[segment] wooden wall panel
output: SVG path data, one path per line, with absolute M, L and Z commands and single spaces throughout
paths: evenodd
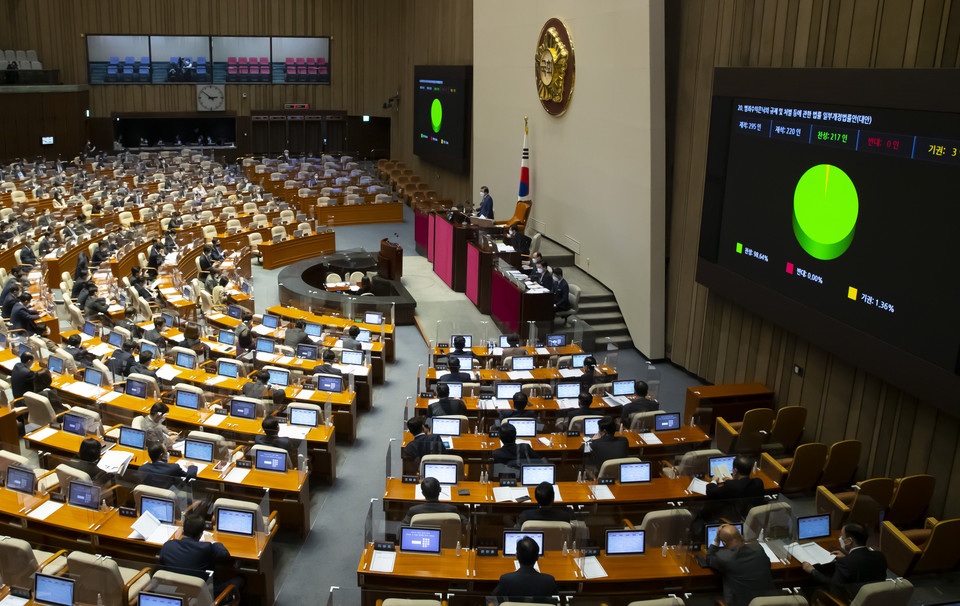
M 0 5 L 0 36 L 5 48 L 35 49 L 46 67 L 60 70 L 63 84 L 82 84 L 88 82 L 85 34 L 303 36 L 330 36 L 331 85 L 228 85 L 226 109 L 243 118 L 255 110 L 281 109 L 284 103 L 303 102 L 317 109 L 345 110 L 351 115 L 369 115 L 391 118 L 392 157 L 405 161 L 441 194 L 459 200 L 469 195 L 469 175 L 454 175 L 419 162 L 412 152 L 411 90 L 414 64 L 472 64 L 472 0 L 43 0 L 4 0 Z M 193 85 L 101 85 L 90 88 L 91 118 L 106 118 L 117 112 L 193 112 L 197 108 Z M 402 94 L 400 111 L 383 109 L 382 104 L 399 90 Z
M 859 473 L 862 477 L 930 472 L 938 478 L 931 512 L 939 516 L 960 516 L 960 420 L 858 368 L 855 360 L 840 359 L 696 284 L 695 276 L 713 71 L 714 67 L 829 67 L 906 68 L 957 67 L 960 50 L 960 5 L 950 0 L 685 0 L 674 14 L 680 36 L 668 41 L 668 52 L 677 55 L 676 90 L 667 93 L 675 102 L 672 149 L 673 175 L 667 282 L 667 355 L 672 361 L 712 382 L 761 381 L 776 391 L 779 405 L 800 404 L 808 409 L 806 439 L 831 443 L 843 439 L 860 439 L 864 445 Z M 794 364 L 804 368 L 803 377 L 793 374 Z

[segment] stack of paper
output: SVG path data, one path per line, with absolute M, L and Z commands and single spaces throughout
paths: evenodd
M 526 380 L 533 379 L 532 372 L 523 370 L 525 371 L 508 371 L 507 374 L 511 380 Z
M 97 465 L 98 468 L 107 473 L 122 475 L 126 470 L 128 465 L 133 458 L 133 454 L 125 451 L 110 450 L 102 455 Z
M 264 336 L 269 334 L 274 330 L 264 325 L 260 324 L 252 327 L 252 332 Z
M 102 342 L 89 348 L 88 347 L 88 352 L 94 356 L 99 357 L 111 353 L 114 349 L 111 345 Z
M 123 395 L 121 392 L 113 391 L 105 391 L 98 399 L 103 402 L 110 402 L 118 398 Z
M 559 369 L 560 375 L 564 378 L 576 378 L 581 377 L 583 373 L 582 369 L 575 369 L 567 368 L 565 369 Z
M 385 551 L 375 550 L 373 553 L 370 564 L 370 572 L 377 572 L 392 573 L 394 569 L 397 553 L 396 551 Z
M 596 556 L 589 556 L 584 559 L 583 565 L 581 569 L 585 578 L 588 579 L 602 578 L 608 576 L 606 572 L 598 560 Z
M 174 525 L 162 524 L 151 512 L 146 511 L 130 526 L 133 530 L 129 536 L 129 538 L 144 540 L 149 543 L 156 544 L 164 544 L 176 531 L 178 526 Z
M 591 485 L 590 489 L 595 499 L 600 500 L 611 500 L 616 499 L 612 492 L 607 485 Z
M 706 495 L 706 488 L 708 483 L 700 479 L 696 478 L 692 478 L 690 483 L 687 489 L 690 492 L 695 494 Z
M 0 362 L 0 366 L 2 366 L 8 370 L 8 371 L 12 371 L 13 367 L 20 362 L 19 357 L 16 357 Z
M 644 432 L 639 436 L 644 443 L 649 445 L 658 444 L 662 444 L 661 440 L 657 437 L 655 433 L 649 432 Z
M 104 391 L 101 387 L 83 382 L 74 382 L 63 387 L 64 390 L 79 396 L 94 399 L 100 396 Z
M 608 405 L 613 406 L 622 406 L 626 405 L 631 401 L 625 396 L 616 396 L 608 395 L 602 398 Z
M 785 546 L 786 551 L 794 558 L 803 563 L 809 563 L 815 565 L 820 565 L 829 563 L 835 560 L 834 555 L 816 543 L 812 542 L 801 545 L 795 542 Z
M 169 381 L 176 377 L 180 375 L 180 371 L 170 365 L 166 364 L 160 368 L 156 371 L 158 378 Z
M 228 377 L 220 375 L 215 375 L 217 376 L 212 376 L 206 379 L 204 383 L 208 385 L 215 385 L 227 380 Z
M 579 405 L 578 399 L 574 398 L 564 398 L 556 400 L 560 409 L 573 409 L 578 407 Z
M 493 488 L 493 496 L 497 502 L 501 502 L 514 501 L 519 498 L 530 496 L 528 488 L 524 487 L 508 487 L 498 486 Z
M 223 414 L 212 414 L 203 421 L 203 425 L 214 427 L 218 426 L 228 417 Z
M 58 431 L 48 426 L 37 430 L 26 437 L 38 441 L 42 441 L 51 436 L 55 435 Z
M 235 467 L 228 473 L 224 479 L 224 481 L 238 484 L 242 482 L 246 476 L 250 473 L 251 469 L 247 468 L 239 468 Z
M 284 424 L 280 426 L 278 436 L 283 437 L 299 439 L 305 439 L 311 428 L 309 427 Z
M 44 520 L 62 507 L 64 503 L 59 503 L 52 501 L 47 501 L 40 505 L 28 513 L 28 517 L 40 520 Z

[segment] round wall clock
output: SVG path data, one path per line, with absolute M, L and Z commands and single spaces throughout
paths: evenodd
M 535 56 L 535 79 L 541 104 L 547 113 L 557 116 L 564 114 L 573 94 L 575 78 L 575 60 L 572 40 L 564 24 L 558 18 L 551 18 L 544 25 L 538 38 Z

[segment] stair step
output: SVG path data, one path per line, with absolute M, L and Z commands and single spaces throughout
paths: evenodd
M 617 305 L 616 300 L 611 293 L 599 294 L 586 294 L 582 293 L 580 297 L 580 304 L 589 303 L 609 303 Z
M 595 313 L 600 313 L 615 312 L 619 314 L 619 306 L 614 302 L 585 302 L 581 301 L 578 307 L 579 315 Z
M 584 319 L 590 324 L 594 331 L 599 336 L 611 336 L 617 334 L 629 334 L 627 327 L 625 323 L 595 325 Z
M 583 313 L 582 311 L 576 315 L 593 326 L 612 324 L 623 324 L 623 316 L 618 312 L 596 313 Z

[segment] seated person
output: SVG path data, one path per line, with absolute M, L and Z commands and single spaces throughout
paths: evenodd
M 623 429 L 630 429 L 631 420 L 630 419 L 631 415 L 639 413 L 651 412 L 659 409 L 659 402 L 654 398 L 648 394 L 648 384 L 644 381 L 638 379 L 635 383 L 635 394 L 637 398 L 622 407 L 621 418 L 621 422 Z
M 156 380 L 158 379 L 157 373 L 149 367 L 153 357 L 153 353 L 150 351 L 141 351 L 136 362 L 131 369 L 130 373 L 142 374 L 151 377 Z
M 181 485 L 183 481 L 195 478 L 198 470 L 197 465 L 190 465 L 185 471 L 180 465 L 168 462 L 168 450 L 163 444 L 154 442 L 146 450 L 151 461 L 139 467 L 138 474 L 141 483 L 153 487 L 163 489 L 173 489 Z
M 290 446 L 289 438 L 285 437 L 279 437 L 279 420 L 274 416 L 267 416 L 262 422 L 263 435 L 257 435 L 254 440 L 254 443 L 257 444 L 289 450 Z
M 340 370 L 333 366 L 336 361 L 336 355 L 332 349 L 325 349 L 321 355 L 322 363 L 314 367 L 314 374 L 326 374 L 342 376 L 342 372 Z
M 521 464 L 540 460 L 534 452 L 531 446 L 527 444 L 516 444 L 517 429 L 510 423 L 506 423 L 501 426 L 499 438 L 501 442 L 502 446 L 494 451 L 492 457 L 495 465 L 503 465 L 514 468 L 519 468 Z
M 85 349 L 82 344 L 82 340 L 79 334 L 72 334 L 67 338 L 64 350 L 75 360 L 78 369 L 87 367 L 95 357 Z
M 268 407 L 267 414 L 270 415 L 284 414 L 290 401 L 286 394 L 283 390 L 274 390 L 272 394 L 272 402 Z
M 590 388 L 595 384 L 603 382 L 604 378 L 604 374 L 599 374 L 596 368 L 597 364 L 597 359 L 593 356 L 589 356 L 584 359 L 583 368 L 582 367 L 583 373 L 580 378 L 581 390 L 583 392 L 589 392 Z
M 519 517 L 517 527 L 521 528 L 524 522 L 530 520 L 568 522 L 572 521 L 572 514 L 570 510 L 564 507 L 554 507 L 555 492 L 553 485 L 547 482 L 542 482 L 535 488 L 534 497 L 539 507 L 524 510 Z
M 459 382 L 472 382 L 472 377 L 469 373 L 460 371 L 460 363 L 459 359 L 454 357 L 449 359 L 448 366 L 449 372 L 438 378 L 440 383 Z
M 136 363 L 134 355 L 137 345 L 133 340 L 127 339 L 122 344 L 121 348 L 114 351 L 112 356 L 114 373 L 125 377 L 131 372 Z
M 616 435 L 618 424 L 614 417 L 604 416 L 598 421 L 598 434 L 588 443 L 581 445 L 580 450 L 584 457 L 584 462 L 596 475 L 604 462 L 612 459 L 625 458 L 629 456 L 629 444 L 627 438 Z
M 144 331 L 136 324 L 135 320 L 137 313 L 136 309 L 133 306 L 127 305 L 124 311 L 124 318 L 115 323 L 117 327 L 125 329 L 129 331 L 133 339 L 139 339 L 143 338 Z
M 342 349 L 358 350 L 358 351 L 362 350 L 362 345 L 357 339 L 360 333 L 360 328 L 354 325 L 349 328 L 347 332 L 347 336 L 342 337 Z
M 199 328 L 197 324 L 190 322 L 184 326 L 183 331 L 184 339 L 180 342 L 179 346 L 185 348 L 190 349 L 200 354 L 205 353 L 205 346 L 201 340 Z
M 244 311 L 242 315 L 241 322 L 234 330 L 236 337 L 236 344 L 238 357 L 244 354 L 253 347 L 253 337 L 252 326 L 253 314 L 248 311 Z
M 520 346 L 520 338 L 518 334 L 514 333 L 507 336 L 507 340 L 510 347 L 504 348 L 502 354 L 503 358 L 517 356 L 526 356 L 528 351 Z
M 747 606 L 753 598 L 771 595 L 776 591 L 771 574 L 771 563 L 759 543 L 745 543 L 740 533 L 734 525 L 724 524 L 718 528 L 714 543 L 708 547 L 706 562 L 709 567 L 718 571 L 722 578 L 724 600 L 728 606 Z
M 205 524 L 204 516 L 196 513 L 186 515 L 183 524 L 182 538 L 168 540 L 162 545 L 159 557 L 161 566 L 166 570 L 181 574 L 186 574 L 206 579 L 208 570 L 215 570 L 219 572 L 225 569 L 232 572 L 225 574 L 215 574 L 213 581 L 213 594 L 218 595 L 231 585 L 241 590 L 245 583 L 244 577 L 236 569 L 236 563 L 222 543 L 202 541 Z
M 170 432 L 164 425 L 164 421 L 169 411 L 168 405 L 162 402 L 157 402 L 152 405 L 149 414 L 142 417 L 142 424 L 141 428 L 145 433 L 145 443 L 148 448 L 154 444 L 159 444 L 168 448 L 172 446 L 175 438 L 179 435 L 174 432 Z
M 360 284 L 360 288 L 357 294 L 359 295 L 368 294 L 374 294 L 373 291 L 372 282 L 369 276 L 364 275 L 361 279 Z
M 101 443 L 95 438 L 89 437 L 83 439 L 80 445 L 77 456 L 68 461 L 67 465 L 73 468 L 86 473 L 90 476 L 93 482 L 104 486 L 110 484 L 112 480 L 112 474 L 108 474 L 100 469 L 97 465 L 101 456 Z
M 14 283 L 6 290 L 8 292 L 0 305 L 0 314 L 5 319 L 9 320 L 11 317 L 13 308 L 19 300 L 22 286 L 18 283 Z
M 268 385 L 270 376 L 268 371 L 261 370 L 256 373 L 254 380 L 246 383 L 242 388 L 242 392 L 245 397 L 257 399 L 271 399 L 271 391 Z
M 887 574 L 887 562 L 884 553 L 867 548 L 868 530 L 862 524 L 848 523 L 843 526 L 839 540 L 841 549 L 830 552 L 837 558 L 832 563 L 818 568 L 806 561 L 802 565 L 803 570 L 813 575 L 816 582 L 822 585 L 829 585 L 829 594 L 843 600 L 852 600 L 864 584 L 886 580 Z M 833 577 L 829 577 L 820 569 L 828 569 L 833 567 Z
M 448 353 L 448 361 L 450 355 L 457 356 L 469 356 L 475 359 L 480 359 L 472 350 L 465 350 L 466 339 L 463 335 L 458 335 L 453 340 L 453 348 Z
M 11 374 L 11 390 L 14 399 L 22 398 L 25 393 L 34 389 L 36 372 L 32 369 L 35 359 L 33 354 L 29 352 L 24 352 L 19 357 L 19 361 L 13 367 Z
M 753 459 L 746 455 L 740 455 L 735 458 L 730 478 L 723 481 L 718 482 L 718 478 L 711 477 L 706 488 L 706 498 L 711 501 L 718 501 L 717 506 L 705 506 L 702 514 L 705 519 L 714 521 L 724 517 L 733 516 L 728 519 L 742 519 L 752 507 L 763 503 L 763 481 L 759 478 L 752 478 L 751 475 L 754 465 Z
M 165 319 L 161 316 L 153 318 L 153 328 L 147 329 L 144 333 L 143 339 L 155 343 L 158 347 L 165 348 L 166 344 L 166 340 L 162 333 L 165 329 Z
M 23 330 L 30 335 L 36 335 L 43 336 L 48 330 L 46 326 L 37 323 L 43 314 L 30 308 L 30 303 L 32 299 L 32 295 L 27 292 L 22 292 L 17 303 L 14 306 L 11 313 L 11 325 L 14 330 Z
M 512 398 L 512 402 L 513 408 L 509 410 L 504 410 L 499 412 L 497 421 L 495 423 L 495 427 L 499 427 L 503 425 L 503 421 L 510 418 L 531 418 L 536 419 L 538 415 L 534 409 L 527 410 L 528 396 L 521 391 L 517 391 Z
M 418 464 L 423 455 L 430 454 L 443 454 L 446 450 L 442 440 L 440 436 L 432 435 L 429 427 L 425 426 L 423 419 L 417 416 L 413 416 L 407 422 L 407 428 L 413 437 L 409 443 L 403 447 L 402 454 L 402 458 L 408 461 L 412 461 Z
M 435 402 L 429 405 L 426 416 L 428 419 L 435 416 L 454 415 L 467 415 L 467 409 L 463 401 L 459 399 L 453 399 L 449 397 L 449 386 L 445 383 L 438 383 L 436 390 L 439 399 Z
M 35 372 L 33 391 L 39 395 L 46 397 L 57 414 L 67 411 L 68 407 L 62 404 L 59 398 L 58 392 L 52 388 L 52 377 L 50 371 L 45 368 Z
M 573 409 L 559 410 L 556 416 L 557 429 L 560 431 L 567 431 L 574 417 L 595 414 L 591 410 L 593 400 L 593 396 L 586 392 L 581 392 L 578 396 L 578 407 Z
M 443 503 L 439 502 L 439 497 L 441 493 L 441 486 L 438 480 L 432 477 L 427 477 L 422 480 L 420 484 L 420 489 L 426 502 L 411 506 L 401 523 L 404 526 L 409 525 L 414 515 L 425 513 L 458 513 L 457 507 L 450 503 Z M 460 514 L 462 526 L 466 525 L 467 521 L 466 517 Z
M 534 598 L 549 599 L 558 593 L 558 589 L 555 579 L 552 575 L 538 572 L 535 568 L 539 555 L 539 546 L 531 537 L 524 537 L 517 542 L 516 557 L 519 565 L 517 571 L 501 575 L 499 582 L 493 592 L 494 596 L 500 596 L 510 599 Z
M 302 343 L 311 343 L 309 337 L 306 333 L 306 322 L 300 318 L 295 321 L 294 327 L 286 330 L 284 337 L 283 345 L 296 349 L 296 346 Z

